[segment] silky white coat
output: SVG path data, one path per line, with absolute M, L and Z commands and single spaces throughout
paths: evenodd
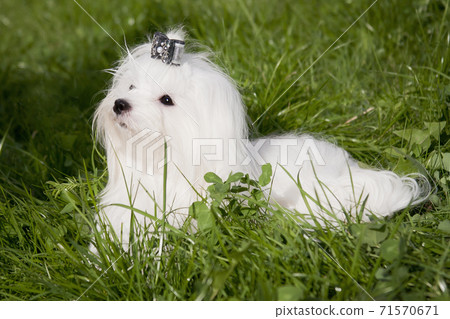
M 99 221 L 111 226 L 126 248 L 129 240 L 131 212 L 133 207 L 136 219 L 140 224 L 154 227 L 154 219 L 142 215 L 142 211 L 159 219 L 163 218 L 172 225 L 180 228 L 188 214 L 188 208 L 208 186 L 203 177 L 210 170 L 225 179 L 232 172 L 245 172 L 257 179 L 260 173 L 260 167 L 265 162 L 271 163 L 274 173 L 270 193 L 271 201 L 299 214 L 314 215 L 320 220 L 343 220 L 358 213 L 363 221 L 368 221 L 370 216 L 388 216 L 408 206 L 423 200 L 427 191 L 412 178 L 399 176 L 392 172 L 361 168 L 346 151 L 331 143 L 305 135 L 288 134 L 249 141 L 245 107 L 234 82 L 207 58 L 205 53 L 184 53 L 180 66 L 168 65 L 150 57 L 151 42 L 139 46 L 127 55 L 113 71 L 114 77 L 107 94 L 96 110 L 94 123 L 98 137 L 106 151 L 109 177 L 107 185 L 101 196 Z M 184 40 L 184 34 L 180 29 L 168 33 L 168 38 Z M 166 184 L 164 189 L 163 160 L 168 159 Z M 302 197 L 297 180 L 304 192 Z

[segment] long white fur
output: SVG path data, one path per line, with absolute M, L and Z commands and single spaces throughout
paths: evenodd
M 99 138 L 106 150 L 109 177 L 107 185 L 101 196 L 101 213 L 98 219 L 110 225 L 126 247 L 128 242 L 131 212 L 129 206 L 166 220 L 170 225 L 180 227 L 188 215 L 188 208 L 198 197 L 197 192 L 203 193 L 207 186 L 203 178 L 204 174 L 211 171 L 225 179 L 230 172 L 248 172 L 254 179 L 259 176 L 261 163 L 245 161 L 250 149 L 240 142 L 249 139 L 245 108 L 240 95 L 233 81 L 208 59 L 205 53 L 185 53 L 180 66 L 170 66 L 150 57 L 151 42 L 139 46 L 126 56 L 115 71 L 111 87 L 96 111 L 94 124 Z M 271 201 L 298 213 L 308 215 L 312 213 L 320 219 L 332 220 L 345 218 L 362 212 L 362 221 L 368 221 L 371 215 L 388 216 L 412 204 L 416 204 L 425 198 L 427 191 L 410 177 L 401 177 L 392 172 L 360 168 L 346 151 L 328 142 L 305 135 L 288 134 L 281 136 L 271 136 L 271 140 L 293 140 L 298 144 L 289 148 L 286 165 L 280 166 L 280 146 L 271 145 L 268 138 L 258 152 L 265 161 L 271 163 L 275 171 L 271 193 Z M 146 129 L 161 133 L 166 139 L 171 156 L 168 166 L 167 184 L 165 192 L 167 205 L 163 208 L 163 169 L 156 167 L 152 175 L 136 167 L 151 165 L 164 159 L 164 146 L 156 150 L 151 159 L 152 163 L 136 163 L 151 160 L 142 156 L 133 158 L 133 165 L 127 165 L 127 141 Z M 193 141 L 200 139 L 222 140 L 224 144 L 222 159 L 216 160 L 207 160 L 202 156 L 200 165 L 194 165 Z M 305 142 L 312 142 L 324 161 L 323 166 L 314 159 L 295 164 L 296 158 Z M 132 107 L 131 111 L 118 115 L 113 112 L 115 99 L 125 99 Z M 184 40 L 184 33 L 181 29 L 168 32 L 168 38 Z M 165 106 L 158 99 L 167 93 L 174 101 L 175 106 Z M 135 217 L 140 224 L 152 224 L 148 218 L 136 212 Z M 302 196 L 296 183 L 297 177 L 303 190 L 308 196 Z M 236 155 L 226 145 L 237 145 Z M 205 153 L 217 151 L 206 147 Z M 248 141 L 254 145 L 263 140 Z M 238 160 L 229 160 L 232 155 Z

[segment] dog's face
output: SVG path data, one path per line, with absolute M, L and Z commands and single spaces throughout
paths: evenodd
M 178 159 L 191 159 L 193 140 L 197 138 L 233 138 L 240 139 L 246 137 L 247 131 L 244 108 L 240 95 L 232 81 L 201 53 L 184 53 L 179 66 L 165 64 L 160 60 L 151 58 L 151 43 L 146 43 L 133 50 L 120 64 L 114 72 L 113 82 L 105 98 L 96 111 L 95 120 L 98 136 L 106 147 L 108 159 L 112 156 L 123 160 L 127 143 L 144 131 L 156 132 L 169 138 L 172 155 L 178 153 Z M 184 40 L 176 33 L 168 34 L 169 38 Z M 116 154 L 111 154 L 108 149 Z
M 189 79 L 191 71 L 189 65 L 177 66 L 164 65 L 161 61 L 150 58 L 150 53 L 141 55 L 136 52 L 132 55 L 128 56 L 114 73 L 113 83 L 107 95 L 98 108 L 96 115 L 97 124 L 102 131 L 116 142 L 120 141 L 121 137 L 127 139 L 145 129 L 156 131 L 166 135 L 170 135 L 171 123 L 178 123 L 178 125 L 192 125 L 191 121 L 196 120 L 186 115 L 185 108 L 189 105 L 194 106 L 199 104 L 192 100 L 194 87 Z M 143 53 L 150 50 L 150 43 L 137 49 Z M 193 108 L 189 110 L 191 117 L 196 116 L 197 109 Z

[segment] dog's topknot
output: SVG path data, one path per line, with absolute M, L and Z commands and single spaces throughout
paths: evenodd
M 177 28 L 171 29 L 166 32 L 166 35 L 171 39 L 183 41 L 185 41 L 186 35 L 186 33 L 182 27 Z

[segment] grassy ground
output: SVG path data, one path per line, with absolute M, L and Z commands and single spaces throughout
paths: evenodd
M 400 173 L 427 171 L 435 186 L 434 193 L 428 202 L 419 207 L 401 212 L 391 219 L 344 226 L 336 230 L 316 228 L 305 233 L 288 214 L 276 209 L 269 215 L 255 190 L 253 201 L 244 201 L 237 195 L 221 194 L 234 200 L 234 206 L 226 206 L 218 199 L 217 205 L 225 216 L 216 225 L 194 234 L 165 228 L 165 237 L 155 235 L 150 242 L 136 244 L 134 254 L 124 253 L 111 241 L 97 259 L 86 248 L 92 236 L 88 226 L 96 210 L 96 197 L 106 181 L 105 163 L 101 151 L 94 148 L 90 130 L 93 111 L 110 76 L 101 70 L 109 68 L 120 55 L 120 48 L 72 1 L 28 1 L 2 0 L 0 7 L 0 263 L 0 298 L 12 300 L 233 300 L 443 300 L 449 300 L 450 272 L 450 141 L 450 97 L 449 0 L 379 1 L 282 97 L 278 98 L 373 1 L 151 1 L 78 1 L 120 43 L 136 44 L 144 40 L 147 33 L 173 25 L 184 24 L 191 37 L 217 51 L 216 62 L 225 67 L 239 84 L 257 135 L 290 130 L 314 132 L 336 141 L 364 164 L 392 169 Z M 163 237 L 163 250 L 157 249 Z

